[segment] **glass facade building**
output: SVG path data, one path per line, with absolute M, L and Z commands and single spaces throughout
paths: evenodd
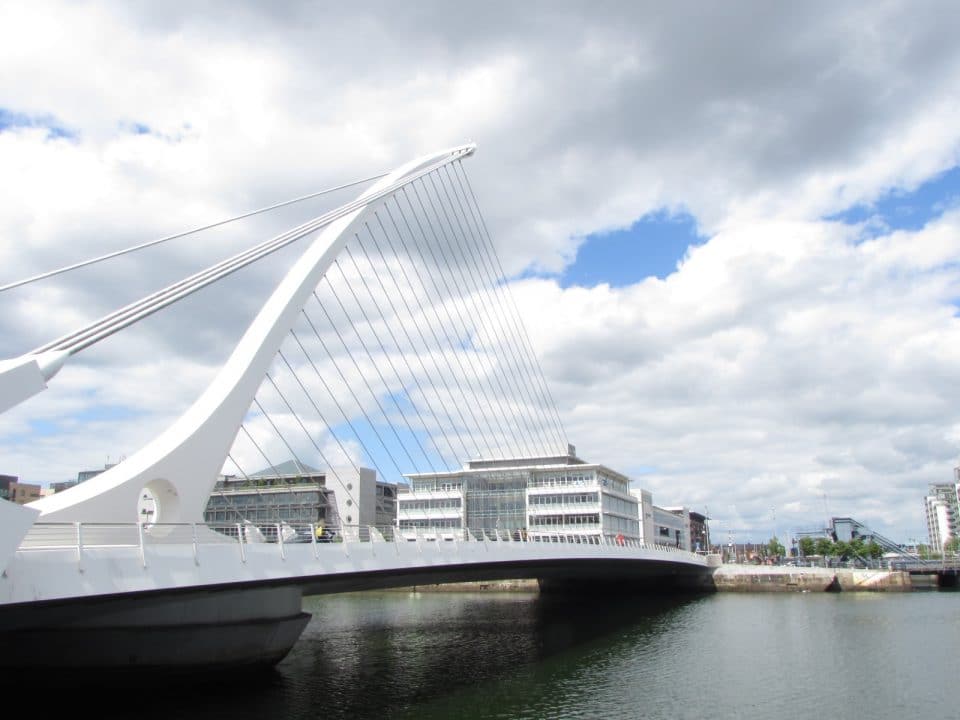
M 400 532 L 412 535 L 424 531 L 441 534 L 467 530 L 476 535 L 483 531 L 503 531 L 535 538 L 562 535 L 617 535 L 639 539 L 640 533 L 637 501 L 629 492 L 629 478 L 602 465 L 586 463 L 572 453 L 566 456 L 497 460 L 477 460 L 458 471 L 407 475 L 411 487 L 398 498 L 398 525 Z

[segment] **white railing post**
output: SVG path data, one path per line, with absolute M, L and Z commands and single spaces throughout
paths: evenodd
M 78 570 L 82 573 L 83 571 L 83 543 L 82 522 L 75 522 L 76 533 L 77 553 Z
M 192 539 L 194 559 L 195 565 L 199 566 L 199 554 L 198 545 L 199 547 L 196 525 L 196 523 L 191 523 L 192 531 Z
M 286 559 L 285 552 L 285 548 L 281 526 L 278 522 L 275 526 L 277 534 L 277 542 L 279 547 L 281 559 L 284 560 Z
M 142 522 L 138 522 L 138 533 L 139 547 L 141 559 L 142 567 L 145 568 L 147 567 L 145 556 L 144 535 L 144 528 Z
M 238 540 L 240 551 L 241 562 L 246 563 L 245 551 L 244 544 L 244 531 L 241 524 L 237 523 L 236 526 L 238 534 Z

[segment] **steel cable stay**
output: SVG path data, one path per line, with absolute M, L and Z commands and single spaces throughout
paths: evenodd
M 487 313 L 475 308 L 476 303 L 468 300 L 481 297 L 483 293 L 471 276 L 471 284 L 474 289 L 472 294 L 467 287 L 463 265 L 459 265 L 459 274 L 456 269 L 458 265 L 451 238 L 458 243 L 457 236 L 445 208 L 442 208 L 447 222 L 446 228 L 438 210 L 425 184 L 421 183 L 438 228 L 445 242 L 438 246 L 446 270 L 450 277 L 452 287 L 459 289 L 456 296 L 466 317 L 479 318 L 479 324 L 474 320 L 474 331 L 483 331 L 490 337 L 495 337 L 488 326 L 486 318 Z M 509 402 L 510 395 L 506 389 L 510 384 L 501 362 L 492 362 L 490 370 L 486 374 L 487 382 L 500 410 L 501 416 L 516 426 L 524 436 L 527 451 L 537 455 L 541 450 L 537 447 L 536 437 L 525 414 L 517 411 Z M 413 190 L 422 204 L 417 185 L 411 185 Z M 445 254 L 444 245 L 449 248 L 450 258 Z M 484 358 L 489 359 L 490 353 L 485 349 Z M 500 360 L 494 348 L 494 358 Z M 519 413 L 520 423 L 516 422 Z M 472 337 L 476 339 L 476 332 Z
M 482 242 L 482 236 L 478 239 L 474 226 L 469 220 L 460 197 L 454 188 L 455 195 L 474 242 L 465 244 L 471 251 L 471 259 L 482 277 L 485 271 L 492 289 L 492 293 L 497 302 L 493 303 L 497 316 L 499 325 L 503 328 L 507 338 L 518 337 L 515 328 L 507 329 L 510 324 L 507 320 L 509 313 L 504 310 L 501 290 L 498 280 L 499 275 L 492 268 L 489 256 L 494 248 L 487 249 Z M 529 363 L 525 365 L 520 359 L 521 355 L 517 353 L 514 342 L 507 340 L 511 355 L 521 376 L 525 381 L 520 382 L 521 394 L 525 393 L 528 400 L 538 409 L 541 421 L 544 421 L 544 440 L 548 434 L 554 434 L 559 441 L 558 449 L 562 452 L 565 444 L 562 436 L 550 415 L 549 409 L 544 408 L 545 401 L 539 392 L 534 393 L 534 389 L 539 387 L 539 383 L 542 379 Z M 441 184 L 451 206 L 450 190 L 441 178 Z M 477 263 L 477 256 L 483 263 Z M 547 444 L 549 454 L 550 440 Z
M 494 245 L 468 176 L 461 166 L 454 168 L 454 173 L 462 187 L 466 187 L 465 193 L 469 190 L 471 212 L 476 214 L 478 227 L 482 229 L 481 237 L 485 238 L 489 248 L 490 254 L 503 281 L 499 289 L 506 299 L 505 306 L 511 311 L 509 316 L 518 328 L 528 360 L 535 370 L 535 375 L 548 406 L 552 409 L 563 440 L 566 441 L 567 436 L 558 407 L 547 383 L 539 359 L 532 346 L 528 331 L 521 315 L 511 288 Z
M 411 228 L 406 212 L 395 197 L 398 212 L 408 230 L 411 243 L 418 254 L 411 264 L 424 290 L 428 304 L 434 311 L 434 315 L 447 345 L 441 345 L 441 357 L 446 359 L 447 353 L 455 360 L 459 372 L 450 373 L 462 395 L 462 404 L 466 406 L 473 421 L 476 434 L 481 438 L 486 450 L 485 457 L 496 457 L 505 440 L 502 436 L 497 436 L 494 425 L 484 412 L 483 397 L 468 380 L 475 375 L 475 371 L 470 373 L 465 365 L 471 358 L 461 342 L 455 342 L 447 330 L 449 326 L 455 336 L 459 334 L 458 324 L 454 317 L 454 311 L 459 309 L 446 299 L 437 279 L 439 273 L 425 272 L 430 281 L 428 286 L 419 269 L 420 264 L 430 266 L 417 237 L 424 237 L 422 225 L 407 197 L 406 199 L 415 222 L 421 234 L 417 235 Z M 411 252 L 401 232 L 398 237 L 406 253 Z M 430 287 L 436 298 L 434 302 L 430 296 Z M 441 318 L 438 308 L 442 310 L 446 319 Z M 491 443 L 490 433 L 495 433 Z M 447 360 L 447 367 L 453 369 Z
M 399 324 L 410 346 L 410 353 L 418 361 L 424 377 L 432 389 L 437 403 L 447 416 L 447 426 L 442 423 L 426 392 L 422 389 L 419 380 L 411 370 L 417 385 L 437 423 L 438 428 L 445 440 L 451 452 L 451 457 L 456 459 L 458 455 L 445 428 L 455 428 L 455 422 L 448 408 L 448 403 L 444 403 L 438 389 L 424 363 L 422 356 L 408 330 L 406 321 Z M 406 294 L 414 287 L 408 282 L 407 293 L 401 287 L 394 271 L 389 269 L 389 265 L 382 253 L 369 224 L 365 223 L 366 230 L 380 255 L 382 266 L 388 269 L 387 274 L 390 278 L 396 291 L 396 296 L 401 298 L 410 319 L 419 334 L 425 350 L 429 350 L 427 340 L 421 330 L 417 316 L 406 301 Z M 358 244 L 377 281 L 384 296 L 388 302 L 394 317 L 400 317 L 400 313 L 394 304 L 391 294 L 384 285 L 380 273 L 376 272 L 374 263 L 363 243 L 362 238 L 358 236 Z M 471 454 L 459 433 L 454 433 L 463 451 L 461 459 L 466 460 Z M 374 216 L 382 232 L 386 232 L 376 210 Z M 406 278 L 406 273 L 401 259 L 397 258 L 397 265 Z M 403 353 L 405 360 L 407 354 Z M 416 298 L 416 293 L 412 293 Z
M 342 382 L 353 398 L 371 430 L 376 436 L 381 445 L 391 461 L 399 477 L 403 477 L 403 472 L 400 467 L 389 447 L 382 437 L 373 421 L 360 401 L 336 360 L 329 350 L 327 346 L 304 308 L 303 313 L 307 321 L 321 345 L 328 358 L 330 359 Z M 388 426 L 396 433 L 385 412 L 384 418 Z M 315 293 L 314 292 L 314 298 L 323 310 L 323 307 Z M 368 391 L 370 389 L 367 382 Z M 341 342 L 344 342 L 341 336 Z M 376 400 L 375 394 L 373 399 Z
M 115 251 L 48 271 L 0 286 L 0 292 L 2 292 L 33 283 L 61 274 L 99 263 L 170 241 L 185 237 L 294 204 L 369 182 L 385 177 L 386 173 L 376 175 L 305 195 L 207 224 L 194 228 L 145 242 L 123 249 Z
M 423 398 L 425 404 L 432 415 L 438 433 L 443 435 L 446 440 L 446 435 L 440 432 L 442 428 L 440 421 L 429 402 L 429 399 L 422 387 L 417 376 L 412 367 L 408 359 L 388 322 L 383 322 L 384 326 L 387 331 L 397 350 L 397 354 L 400 356 L 407 368 L 408 373 Z M 380 313 L 382 318 L 383 314 L 382 309 L 359 267 L 351 251 L 348 245 L 344 248 L 369 296 Z M 448 472 L 450 467 L 432 434 L 428 431 L 427 436 L 444 466 Z M 374 331 L 375 336 L 383 352 L 398 378 L 400 380 L 400 375 L 396 368 L 390 355 L 384 347 L 378 334 Z M 426 429 L 427 424 L 419 410 L 417 404 L 410 396 L 409 391 L 406 391 L 407 397 L 416 412 L 422 426 Z M 370 266 L 382 289 L 383 285 L 376 270 L 371 264 Z M 456 453 L 448 439 L 447 444 L 451 453 L 451 457 L 456 458 Z M 391 311 L 394 313 L 392 317 L 399 318 L 391 301 L 390 300 Z M 358 235 L 355 235 L 357 245 L 363 249 Z M 384 288 L 384 295 L 389 301 L 389 295 L 387 295 Z M 404 327 L 404 322 L 399 322 L 400 327 Z M 370 227 L 365 223 L 368 233 Z M 386 268 L 387 272 L 390 270 Z
M 458 407 L 465 406 L 473 421 L 475 432 L 470 435 L 477 443 L 477 456 L 481 456 L 481 442 L 485 445 L 486 457 L 495 457 L 494 449 L 498 444 L 490 445 L 488 436 L 482 430 L 489 425 L 485 421 L 481 422 L 474 408 L 480 404 L 471 400 L 459 379 L 469 377 L 456 344 L 451 340 L 446 326 L 454 327 L 452 312 L 442 300 L 442 296 L 434 279 L 430 275 L 437 299 L 437 304 L 430 301 L 428 286 L 420 272 L 419 265 L 411 253 L 402 233 L 398 231 L 397 236 L 405 252 L 412 260 L 411 264 L 436 320 L 436 326 L 440 328 L 452 355 L 459 368 L 459 373 L 453 372 L 452 376 L 461 396 L 462 403 L 453 403 Z M 397 197 L 393 197 L 394 202 L 421 260 L 425 260 L 416 240 L 416 236 Z M 437 305 L 445 311 L 449 322 L 443 322 Z M 437 339 L 438 347 L 444 355 L 443 344 Z M 395 226 L 388 203 L 385 207 Z M 433 324 L 428 323 L 435 338 L 437 338 Z M 419 221 L 415 216 L 415 220 L 419 226 Z
M 326 468 L 334 475 L 344 488 L 348 497 L 354 504 L 357 500 L 350 491 L 348 485 L 340 474 L 335 464 L 331 463 L 312 435 L 303 423 L 299 415 L 294 409 L 286 397 L 275 382 L 272 376 L 268 373 L 266 378 L 290 412 L 292 417 L 296 420 L 299 426 L 316 450 L 319 456 L 323 461 Z M 348 454 L 347 458 L 359 477 L 359 469 L 355 464 Z M 288 443 L 284 440 L 285 445 L 290 447 Z M 279 430 L 276 431 L 280 434 Z
M 455 359 L 461 372 L 450 372 L 460 397 L 458 401 L 448 380 L 448 374 L 437 372 L 447 393 L 448 403 L 455 408 L 468 438 L 473 444 L 475 457 L 482 457 L 481 444 L 485 445 L 486 457 L 493 457 L 493 451 L 486 435 L 480 431 L 484 427 L 473 408 L 476 403 L 470 402 L 459 377 L 467 375 L 461 357 L 447 331 L 447 323 L 441 318 L 438 305 L 445 309 L 452 328 L 452 316 L 442 302 L 433 303 L 427 285 L 395 219 L 389 205 L 385 204 L 384 208 L 404 253 L 409 260 L 417 279 L 417 285 L 412 282 L 402 262 L 400 268 L 405 280 L 410 288 L 421 288 L 427 305 L 432 313 L 433 321 L 429 318 L 418 293 L 414 292 L 413 296 L 423 319 L 436 345 L 436 361 L 451 370 L 450 355 Z M 396 198 L 392 198 L 412 239 L 414 234 Z M 384 229 L 384 238 L 394 257 L 400 257 L 388 233 Z M 477 431 L 471 432 L 471 425 L 463 411 L 465 407 Z M 382 259 L 384 255 L 375 236 L 371 236 Z M 398 293 L 408 309 L 405 294 L 398 288 Z M 437 334 L 438 326 L 446 339 L 446 345 Z M 420 330 L 426 347 L 430 347 L 429 341 Z M 461 435 L 461 443 L 466 444 Z
M 428 273 L 438 302 L 446 311 L 455 335 L 461 335 L 465 340 L 458 344 L 450 343 L 454 357 L 459 358 L 463 355 L 472 372 L 466 372 L 466 383 L 472 393 L 471 400 L 478 408 L 483 419 L 483 426 L 495 434 L 493 446 L 501 454 L 511 435 L 503 422 L 503 412 L 499 416 L 494 408 L 490 393 L 483 382 L 482 367 L 476 357 L 476 349 L 473 343 L 473 334 L 455 294 L 451 288 L 420 220 L 421 215 L 436 240 L 436 232 L 432 226 L 431 220 L 421 205 L 421 213 L 418 215 L 409 196 L 404 193 L 404 197 L 408 204 L 420 231 L 420 236 L 415 235 L 411 238 L 422 260 L 435 271 Z M 423 244 L 430 255 L 429 263 L 418 238 L 422 238 Z M 506 457 L 518 454 L 508 450 Z
M 370 195 L 365 195 L 196 273 L 110 313 L 96 321 L 33 350 L 28 354 L 38 354 L 51 350 L 60 350 L 72 355 L 227 276 L 338 220 L 388 197 L 417 178 L 468 152 L 463 150 L 435 162 L 418 171 L 398 180 Z
M 502 390 L 499 394 L 494 387 L 489 369 L 485 373 L 483 365 L 478 357 L 479 349 L 476 343 L 477 326 L 466 319 L 472 317 L 462 301 L 460 294 L 450 288 L 456 288 L 457 284 L 430 215 L 428 214 L 415 186 L 411 185 L 420 206 L 422 215 L 428 226 L 443 260 L 438 262 L 428 237 L 423 235 L 424 242 L 433 260 L 436 274 L 441 280 L 446 291 L 445 296 L 437 290 L 442 303 L 448 302 L 456 311 L 456 315 L 463 330 L 464 337 L 468 339 L 470 350 L 465 349 L 468 361 L 473 367 L 473 376 L 477 386 L 483 394 L 490 414 L 497 421 L 490 426 L 498 425 L 504 442 L 512 436 L 505 421 L 508 415 L 501 399 Z M 526 437 L 522 437 L 522 432 L 520 437 L 526 448 L 525 452 L 530 452 Z M 445 266 L 450 276 L 450 283 L 444 272 Z M 499 413 L 494 407 L 494 401 L 499 407 Z
M 463 262 L 447 264 L 452 275 L 455 267 L 459 268 L 460 276 L 469 278 L 477 298 L 483 298 L 485 294 L 483 288 L 485 283 L 477 279 L 478 275 L 471 271 L 466 255 L 459 238 L 462 237 L 465 244 L 467 239 L 456 211 L 452 212 L 460 228 L 460 233 L 454 228 L 448 212 L 444 205 L 431 175 L 429 178 L 433 186 L 438 205 L 441 209 L 454 242 L 448 242 L 453 257 L 455 245 L 459 251 Z M 496 367 L 499 372 L 498 383 L 501 389 L 502 397 L 513 398 L 523 403 L 523 379 L 518 380 L 509 362 L 497 362 Z M 492 339 L 500 342 L 501 352 L 496 354 L 498 360 L 507 358 L 503 348 L 510 349 L 510 343 L 498 333 L 493 316 L 486 312 L 477 313 L 485 331 Z M 536 423 L 531 424 L 532 419 L 522 410 L 519 415 L 534 449 L 541 454 L 549 454 L 549 446 L 543 446 L 536 428 Z M 446 233 L 424 178 L 421 183 L 433 211 L 437 216 L 437 223 L 446 237 Z M 507 370 L 513 379 L 512 385 Z M 506 391 L 509 386 L 511 392 Z
M 429 176 L 433 184 L 434 175 L 440 177 L 440 183 L 449 204 L 454 207 L 450 192 L 451 188 L 461 211 L 452 213 L 457 219 L 464 241 L 463 246 L 469 251 L 470 261 L 481 278 L 486 278 L 482 285 L 490 287 L 490 293 L 496 302 L 492 303 L 496 313 L 496 322 L 503 332 L 504 341 L 515 366 L 520 375 L 519 390 L 539 412 L 539 419 L 542 424 L 541 428 L 549 453 L 550 435 L 559 442 L 558 449 L 562 452 L 565 448 L 565 442 L 548 409 L 544 407 L 545 401 L 539 393 L 533 393 L 538 384 L 529 381 L 535 379 L 521 361 L 513 341 L 514 333 L 509 327 L 502 306 L 501 295 L 498 291 L 498 275 L 491 270 L 487 250 L 478 239 L 473 226 L 468 219 L 465 207 L 451 180 L 449 189 L 439 171 Z M 467 234 L 460 222 L 461 217 L 466 224 L 472 242 L 466 242 Z M 448 168 L 444 167 L 444 172 L 449 180 Z M 439 199 L 439 191 L 435 185 L 434 189 Z M 477 261 L 478 256 L 483 263 Z
M 386 478 L 387 474 L 383 472 L 374 455 L 367 446 L 362 437 L 353 424 L 350 418 L 323 377 L 313 360 L 292 328 L 290 333 L 301 350 L 325 390 L 350 428 L 367 457 L 374 466 L 380 477 Z M 322 413 L 304 386 L 304 392 L 314 405 L 318 414 L 331 430 L 332 434 L 336 437 L 331 425 L 324 418 Z M 291 371 L 299 381 L 299 377 L 291 366 Z M 287 362 L 286 357 L 283 362 Z
M 469 192 L 471 214 L 476 216 L 475 221 L 478 227 L 482 229 L 481 235 L 486 241 L 489 247 L 490 256 L 493 260 L 503 282 L 499 284 L 501 292 L 509 299 L 505 306 L 512 311 L 511 317 L 517 325 L 530 363 L 537 370 L 535 374 L 542 391 L 549 402 L 561 431 L 561 437 L 567 439 L 567 435 L 557 405 L 547 384 L 539 361 L 533 349 L 529 336 L 506 278 L 503 267 L 497 254 L 468 176 L 458 160 L 454 162 L 454 172 L 463 190 L 465 198 Z
M 384 417 L 384 418 L 417 474 L 420 469 L 406 445 L 401 438 L 393 422 L 380 401 L 378 393 L 374 390 L 349 346 L 345 340 L 324 306 L 320 307 L 327 317 L 331 327 L 341 340 L 349 358 L 360 375 Z M 433 470 L 432 465 L 394 394 L 390 389 L 390 385 L 383 376 L 356 324 L 351 321 L 350 325 L 367 355 L 387 395 L 391 400 L 398 411 L 407 429 L 414 438 L 417 445 Z M 349 315 L 332 284 L 328 274 L 325 278 L 341 311 L 349 321 Z M 338 263 L 335 259 L 334 264 L 340 272 L 345 283 L 349 286 L 349 281 Z
M 472 338 L 470 327 L 465 318 L 468 314 L 462 302 L 461 295 L 452 289 L 443 270 L 445 266 L 456 286 L 446 255 L 430 216 L 415 185 L 410 185 L 439 252 L 443 258 L 442 262 L 438 260 L 428 237 L 424 234 L 424 241 L 443 284 L 464 330 L 465 336 Z M 490 413 L 494 418 L 498 418 L 501 435 L 505 440 L 512 436 L 504 422 L 507 414 L 503 407 L 502 401 L 498 402 L 501 411 L 498 417 L 489 396 L 499 397 L 494 389 L 489 373 L 485 376 L 490 389 L 489 393 L 483 381 L 484 375 L 480 371 L 474 353 L 468 353 L 468 358 L 473 365 L 477 383 L 486 399 Z M 531 451 L 531 446 L 528 442 L 529 438 L 515 433 L 522 453 L 512 453 L 513 456 L 525 454 L 533 456 L 537 453 Z M 404 197 L 410 202 L 407 194 L 404 189 Z
M 390 386 L 379 369 L 379 364 L 375 361 L 372 353 L 364 340 L 356 323 L 352 323 L 355 333 L 389 396 L 400 413 L 404 423 L 412 436 L 431 471 L 437 472 L 433 462 L 410 423 L 398 400 L 395 392 L 390 391 Z M 356 294 L 339 261 L 335 261 L 334 264 L 340 273 L 344 282 L 380 349 L 397 379 L 401 391 L 405 393 L 404 382 L 390 355 L 386 350 L 380 337 Z M 426 424 L 415 403 L 411 399 L 411 404 L 419 419 L 422 428 L 427 431 Z M 344 250 L 356 268 L 356 264 L 350 251 L 349 246 L 345 246 Z M 381 310 L 371 293 L 371 298 L 379 311 Z M 443 463 L 442 453 L 437 449 L 438 454 Z M 337 301 L 341 308 L 344 307 L 337 296 Z
M 354 471 L 359 472 L 359 468 L 342 442 L 315 402 L 299 376 L 281 351 L 278 354 L 291 376 L 297 383 L 301 391 L 313 407 L 327 431 L 337 444 L 341 453 Z M 304 425 L 302 420 L 282 391 L 277 386 L 276 391 L 306 433 L 312 439 L 311 435 Z M 270 380 L 276 386 L 276 381 Z M 318 447 L 318 452 L 322 452 Z

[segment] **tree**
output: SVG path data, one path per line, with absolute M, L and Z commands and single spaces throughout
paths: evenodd
M 846 560 L 850 556 L 851 552 L 849 543 L 842 541 L 837 541 L 832 544 L 831 554 L 842 560 Z
M 833 555 L 833 542 L 829 539 L 825 537 L 817 538 L 816 545 L 816 554 L 823 556 Z
M 870 558 L 877 559 L 881 558 L 883 555 L 883 550 L 881 546 L 874 541 L 871 540 L 866 546 L 865 549 L 866 553 Z
M 950 539 L 944 546 L 944 552 L 946 553 L 957 554 L 960 550 L 960 536 L 957 536 Z
M 811 556 L 817 554 L 816 541 L 810 537 L 802 537 L 799 541 L 799 546 L 802 556 Z
M 850 540 L 848 544 L 849 553 L 849 557 L 864 557 L 866 554 L 866 544 L 863 539 L 859 537 L 855 537 Z
M 767 547 L 768 553 L 770 556 L 781 557 L 785 555 L 785 548 L 775 536 L 769 540 Z

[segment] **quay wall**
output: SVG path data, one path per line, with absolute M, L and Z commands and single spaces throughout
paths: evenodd
M 726 564 L 717 568 L 713 574 L 712 580 L 717 591 L 726 592 L 805 592 L 844 591 L 909 591 L 914 589 L 910 574 L 902 571 L 855 569 L 810 568 L 779 566 L 763 566 Z
M 910 573 L 898 571 L 853 569 L 807 568 L 726 564 L 716 568 L 704 589 L 722 592 L 796 592 L 859 591 L 899 592 L 936 587 L 936 579 L 923 576 L 911 578 Z M 395 588 L 396 592 L 539 592 L 538 580 L 531 579 L 512 580 L 452 583 L 423 585 Z

